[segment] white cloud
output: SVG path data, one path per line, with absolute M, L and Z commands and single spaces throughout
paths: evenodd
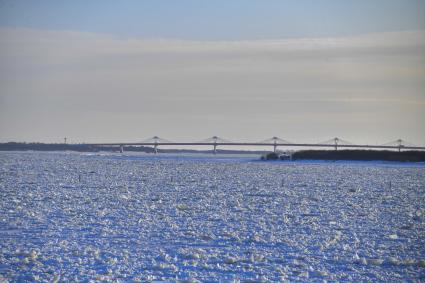
M 354 37 L 223 42 L 132 39 L 121 39 L 106 35 L 75 32 L 22 29 L 0 29 L 0 139 L 51 140 L 67 135 L 81 141 L 120 140 L 139 140 L 154 134 L 162 134 L 174 139 L 195 138 L 216 134 L 237 138 L 260 138 L 272 135 L 285 135 L 289 139 L 318 139 L 336 135 L 368 142 L 401 136 L 420 143 L 425 140 L 425 129 L 418 121 L 424 121 L 425 91 L 425 31 L 372 34 Z

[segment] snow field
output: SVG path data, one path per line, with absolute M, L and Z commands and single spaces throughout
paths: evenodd
M 412 166 L 382 166 L 371 163 L 362 165 L 322 163 L 322 164 L 255 162 L 235 158 L 233 160 L 137 157 L 67 153 L 13 153 L 0 153 L 0 278 L 13 282 L 108 281 L 115 282 L 140 281 L 224 282 L 329 281 L 425 281 L 425 168 Z

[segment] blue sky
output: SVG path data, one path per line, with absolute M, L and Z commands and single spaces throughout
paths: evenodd
M 425 144 L 425 40 L 425 0 L 299 0 L 295 1 L 253 0 L 110 1 L 106 0 L 40 1 L 0 0 L 0 141 L 27 141 L 60 142 L 67 136 L 69 142 L 99 142 L 140 141 L 155 135 L 171 140 L 201 140 L 214 135 L 232 140 L 255 141 L 274 136 L 293 141 L 317 142 L 337 136 L 351 142 L 378 144 L 401 138 L 416 144 Z
M 83 0 L 63 1 L 48 0 L 34 1 L 17 0 L 9 1 L 1 0 L 0 5 L 0 26 L 23 27 L 54 30 L 70 30 L 112 34 L 125 37 L 171 38 L 218 40 L 239 40 L 273 38 L 342 36 L 385 31 L 416 30 L 425 28 L 425 0 L 300 0 L 295 1 L 273 0 L 257 1 L 251 0 L 191 0 L 169 1 L 162 0 L 140 1 Z

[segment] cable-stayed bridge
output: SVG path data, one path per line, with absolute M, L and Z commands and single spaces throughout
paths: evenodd
M 388 142 L 380 145 L 356 144 L 350 142 L 336 137 L 328 140 L 317 143 L 297 143 L 276 137 L 271 138 L 257 142 L 235 142 L 215 136 L 196 142 L 175 142 L 155 136 L 154 137 L 138 142 L 108 143 L 91 143 L 87 145 L 100 146 L 118 146 L 123 153 L 125 146 L 144 146 L 153 147 L 155 153 L 157 153 L 160 146 L 211 146 L 214 154 L 216 153 L 219 146 L 230 146 L 241 147 L 250 146 L 272 148 L 275 153 L 279 147 L 294 147 L 317 148 L 333 148 L 334 150 L 343 149 L 385 149 L 402 151 L 400 150 L 425 150 L 425 146 L 418 146 L 400 139 Z

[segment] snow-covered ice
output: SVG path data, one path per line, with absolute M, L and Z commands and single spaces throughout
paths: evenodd
M 282 280 L 297 281 L 425 281 L 425 165 L 363 162 L 259 162 L 249 157 L 193 157 L 137 155 L 64 153 L 4 152 L 0 154 L 0 281 L 25 282 L 111 281 L 200 282 L 274 282 Z

